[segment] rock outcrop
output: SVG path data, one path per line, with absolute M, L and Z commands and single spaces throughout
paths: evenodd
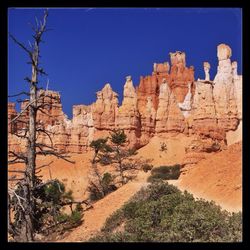
M 138 98 L 138 103 L 139 113 L 143 113 L 146 107 L 147 103 L 147 98 L 151 96 L 152 104 L 154 109 L 157 110 L 159 101 L 159 91 L 161 83 L 162 83 L 163 79 L 169 80 L 169 71 L 170 67 L 168 62 L 163 62 L 165 63 L 155 63 L 154 62 L 152 75 L 145 76 L 145 77 L 141 76 L 139 85 L 136 90 Z
M 13 123 L 15 122 L 11 123 L 11 122 L 17 115 L 16 106 L 15 108 L 16 104 L 14 103 L 10 103 L 12 102 L 8 103 L 8 133 L 13 133 L 17 131 L 17 123 Z
M 119 107 L 118 111 L 117 120 L 116 122 L 117 128 L 123 129 L 126 133 L 131 146 L 138 146 L 139 144 L 140 131 L 141 127 L 140 120 L 140 114 L 137 107 L 137 94 L 135 88 L 134 88 L 131 76 L 127 76 L 126 81 L 124 86 L 123 97 L 122 105 Z
M 113 91 L 109 83 L 107 83 L 102 90 L 97 92 L 96 95 L 97 95 L 97 99 L 95 103 L 93 105 L 92 103 L 92 107 L 94 126 L 96 129 L 105 130 L 111 130 L 115 128 L 115 120 L 118 113 L 118 94 Z
M 232 66 L 230 58 L 232 54 L 231 48 L 224 44 L 220 44 L 217 48 L 217 55 L 219 63 L 217 69 L 217 73 L 214 80 L 214 89 L 213 93 L 214 97 L 217 121 L 219 126 L 227 131 L 236 129 L 239 123 L 237 106 L 236 93 L 234 82 L 234 77 L 235 72 L 233 72 Z
M 127 135 L 130 147 L 140 147 L 148 143 L 154 135 L 169 135 L 183 133 L 187 136 L 196 136 L 196 146 L 190 145 L 187 151 L 190 159 L 201 159 L 203 153 L 223 148 L 226 143 L 226 133 L 236 130 L 242 118 L 242 77 L 237 74 L 237 62 L 231 63 L 230 59 L 232 52 L 229 46 L 222 44 L 217 47 L 218 67 L 214 81 L 210 81 L 210 66 L 209 62 L 204 62 L 205 79 L 194 81 L 194 67 L 186 67 L 186 56 L 184 52 L 170 53 L 171 67 L 168 62 L 160 63 L 154 63 L 152 75 L 140 78 L 139 87 L 134 87 L 131 76 L 127 76 L 124 87 L 122 104 L 119 108 L 118 99 L 118 94 L 113 91 L 108 82 L 103 89 L 97 92 L 97 101 L 90 105 L 73 105 L 73 117 L 70 121 L 63 112 L 60 94 L 50 90 L 39 92 L 39 105 L 45 105 L 42 110 L 38 112 L 37 119 L 40 125 L 48 130 L 51 135 L 53 146 L 62 151 L 67 152 L 82 153 L 89 149 L 91 141 L 98 138 L 108 136 L 110 131 L 117 129 L 123 129 Z M 19 114 L 15 109 L 15 103 L 8 103 L 9 150 L 23 151 L 26 145 L 23 140 L 15 135 L 17 131 L 21 134 L 26 125 L 22 122 L 10 123 Z M 28 121 L 28 99 L 21 104 L 21 114 L 18 120 Z M 47 135 L 43 134 L 40 139 L 44 143 L 50 144 L 51 142 Z
M 156 127 L 155 129 L 156 133 L 160 133 L 175 132 L 179 133 L 184 131 L 185 125 L 184 121 L 184 117 L 181 112 L 177 104 L 174 93 L 170 90 L 166 81 L 163 81 L 162 85 L 160 86 L 159 103 L 159 104 L 156 115 Z
M 192 83 L 194 82 L 194 67 L 192 66 L 191 65 L 188 69 L 186 66 L 186 56 L 184 52 L 177 51 L 174 53 L 170 53 L 171 63 L 170 77 L 169 81 L 169 85 L 171 89 L 174 93 L 177 101 L 179 103 L 183 103 L 185 97 L 188 93 L 188 85 L 191 84 L 192 89 L 191 91 L 193 95 L 194 91 L 194 88 Z

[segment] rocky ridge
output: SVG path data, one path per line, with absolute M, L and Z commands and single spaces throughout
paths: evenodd
M 38 112 L 37 119 L 40 125 L 50 131 L 54 146 L 63 152 L 80 153 L 87 151 L 92 140 L 101 137 L 107 136 L 112 129 L 123 129 L 128 136 L 129 146 L 138 148 L 147 144 L 154 135 L 169 136 L 182 133 L 188 136 L 196 136 L 196 140 L 187 147 L 187 163 L 189 155 L 193 160 L 195 154 L 210 151 L 216 151 L 226 146 L 226 134 L 237 129 L 242 119 L 242 77 L 237 72 L 237 62 L 231 62 L 230 58 L 232 54 L 231 48 L 227 45 L 221 43 L 217 48 L 218 65 L 217 74 L 212 82 L 209 73 L 210 66 L 209 62 L 204 62 L 205 79 L 194 80 L 194 66 L 186 67 L 186 53 L 178 51 L 170 54 L 171 67 L 168 62 L 160 63 L 154 63 L 152 75 L 141 77 L 139 85 L 135 88 L 131 76 L 127 76 L 124 88 L 122 104 L 119 108 L 118 99 L 118 94 L 113 91 L 111 85 L 107 83 L 104 88 L 96 93 L 97 101 L 90 105 L 73 105 L 73 116 L 71 120 L 63 113 L 61 100 L 59 92 L 49 90 L 41 92 L 44 96 L 40 102 L 49 102 L 42 112 Z M 23 151 L 26 145 L 22 138 L 15 136 L 16 132 L 24 133 L 24 124 L 20 122 L 11 122 L 18 114 L 15 109 L 15 103 L 8 103 L 8 110 L 9 150 L 18 151 Z M 28 101 L 26 101 L 21 104 L 21 120 L 28 121 L 28 111 L 22 112 Z M 49 144 L 49 137 L 43 134 L 41 141 Z

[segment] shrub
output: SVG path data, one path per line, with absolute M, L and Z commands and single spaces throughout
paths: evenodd
M 231 214 L 223 210 L 213 202 L 209 202 L 202 199 L 195 200 L 193 195 L 186 192 L 182 193 L 179 189 L 171 185 L 165 184 L 162 182 L 157 182 L 150 185 L 146 188 L 141 189 L 130 201 L 108 218 L 101 233 L 89 240 L 91 241 L 106 242 L 237 242 L 242 241 L 242 213 L 236 213 Z M 116 228 L 125 222 L 124 230 L 117 232 Z
M 65 191 L 65 187 L 63 183 L 59 181 L 56 180 L 56 181 L 49 184 L 44 187 L 45 197 L 46 195 L 46 200 L 49 201 L 53 202 L 55 204 L 59 203 L 59 202 L 62 197 L 62 193 L 63 195 Z
M 178 165 L 170 166 L 162 166 L 155 168 L 154 167 L 151 171 L 151 176 L 149 176 L 148 181 L 148 182 L 152 182 L 156 179 L 169 180 L 178 179 L 180 175 L 180 165 L 176 164 Z
M 163 151 L 161 152 L 167 151 L 167 145 L 164 141 L 162 144 L 161 142 L 161 146 L 160 151 Z
M 113 183 L 113 177 L 110 173 L 106 172 L 101 177 L 97 182 L 90 182 L 89 187 L 88 185 L 89 197 L 91 201 L 96 201 L 103 198 L 103 197 L 112 192 L 116 190 L 117 188 Z
M 105 223 L 105 227 L 104 227 L 100 230 L 103 232 L 107 232 L 105 233 L 111 232 L 116 228 L 121 225 L 124 220 L 124 211 L 121 209 L 119 209 L 110 216 L 107 219 Z
M 74 210 L 71 215 L 70 215 L 68 219 L 69 223 L 73 226 L 81 224 L 82 214 L 82 212 L 78 210 Z
M 101 192 L 99 188 L 95 185 L 94 184 L 92 181 L 88 187 L 89 195 L 89 199 L 92 201 L 96 201 L 103 198 L 104 196 L 103 192 Z
M 150 171 L 153 167 L 153 165 L 149 164 L 144 164 L 142 165 L 142 169 L 145 173 L 146 172 Z

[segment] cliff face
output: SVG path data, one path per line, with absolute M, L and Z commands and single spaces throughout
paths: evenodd
M 140 78 L 139 87 L 134 87 L 131 76 L 127 76 L 124 86 L 122 106 L 118 106 L 118 94 L 113 91 L 110 84 L 106 84 L 102 90 L 97 92 L 97 101 L 90 105 L 73 105 L 73 117 L 70 121 L 62 110 L 62 105 L 59 93 L 54 91 L 40 91 L 39 104 L 47 103 L 43 110 L 38 112 L 37 119 L 40 125 L 50 131 L 54 147 L 63 151 L 80 153 L 88 150 L 91 141 L 100 137 L 108 136 L 113 129 L 123 129 L 128 136 L 129 146 L 140 147 L 148 143 L 154 135 L 169 136 L 180 133 L 197 136 L 198 141 L 192 142 L 187 151 L 196 153 L 211 146 L 215 142 L 225 146 L 226 140 L 226 135 L 228 131 L 236 130 L 242 118 L 242 76 L 237 75 L 237 62 L 231 63 L 230 59 L 232 52 L 229 46 L 222 44 L 217 47 L 218 65 L 217 72 L 214 81 L 210 80 L 209 70 L 211 64 L 204 62 L 205 79 L 194 81 L 194 67 L 186 67 L 186 54 L 181 52 L 170 53 L 171 67 L 168 62 L 154 64 L 152 75 Z M 25 146 L 24 141 L 13 134 L 25 128 L 24 123 L 9 123 L 17 114 L 14 103 L 8 103 L 9 150 L 24 150 Z M 28 121 L 28 109 L 20 116 L 23 121 Z M 41 141 L 45 143 L 51 143 L 47 135 L 41 135 Z M 28 102 L 24 101 L 21 106 L 22 113 Z

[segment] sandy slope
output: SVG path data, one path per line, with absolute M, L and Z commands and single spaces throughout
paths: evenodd
M 74 230 L 67 236 L 59 241 L 64 242 L 81 241 L 85 241 L 96 234 L 102 227 L 109 216 L 123 205 L 127 201 L 138 191 L 144 186 L 149 185 L 146 183 L 146 179 L 149 175 L 141 172 L 136 180 L 125 185 L 120 188 L 116 191 L 108 195 L 94 204 L 92 209 L 89 210 L 84 213 L 83 224 Z
M 182 162 L 185 155 L 185 147 L 195 138 L 191 137 L 188 137 L 182 134 L 177 134 L 179 135 L 168 137 L 156 137 L 158 136 L 153 137 L 147 145 L 142 148 L 138 150 L 138 156 L 140 156 L 146 159 L 153 159 L 152 163 L 154 166 L 167 165 L 173 165 Z M 160 149 L 161 149 L 161 144 L 164 143 L 167 145 L 167 150 L 162 152 Z
M 237 143 L 229 146 L 227 150 L 209 155 L 206 159 L 202 160 L 196 165 L 191 168 L 187 169 L 181 177 L 180 177 L 178 186 L 183 190 L 185 189 L 197 196 L 205 199 L 212 200 L 221 205 L 225 209 L 232 211 L 237 211 L 242 210 L 242 142 Z
M 183 190 L 187 190 L 192 193 L 197 197 L 214 200 L 224 208 L 230 211 L 236 211 L 241 210 L 242 177 L 241 168 L 242 161 L 241 156 L 242 150 L 241 143 L 237 143 L 229 146 L 227 150 L 221 152 L 208 154 L 206 158 L 193 167 L 187 168 L 183 168 L 184 172 L 178 181 L 171 182 Z M 85 241 L 97 231 L 100 230 L 108 216 L 118 209 L 136 193 L 143 185 L 147 185 L 146 180 L 149 174 L 141 172 L 137 179 L 127 184 L 94 204 L 94 208 L 85 212 L 83 224 L 77 228 L 61 241 Z M 86 154 L 74 155 L 70 158 L 76 162 L 74 165 L 59 159 L 55 159 L 54 157 L 38 158 L 38 166 L 47 162 L 54 161 L 50 168 L 44 168 L 40 174 L 43 175 L 43 179 L 46 180 L 50 178 L 50 172 L 52 178 L 57 178 L 65 183 L 66 187 L 73 190 L 73 194 L 76 200 L 81 200 L 86 198 L 86 190 L 88 178 L 88 172 L 91 166 L 90 161 L 92 154 L 91 152 Z M 152 159 L 153 166 L 166 165 L 170 165 L 182 162 L 185 152 L 185 147 L 194 138 L 182 136 L 163 138 L 154 137 L 149 144 L 139 150 L 137 157 L 142 157 L 148 159 Z M 160 152 L 160 146 L 163 141 L 167 144 L 167 152 Z

